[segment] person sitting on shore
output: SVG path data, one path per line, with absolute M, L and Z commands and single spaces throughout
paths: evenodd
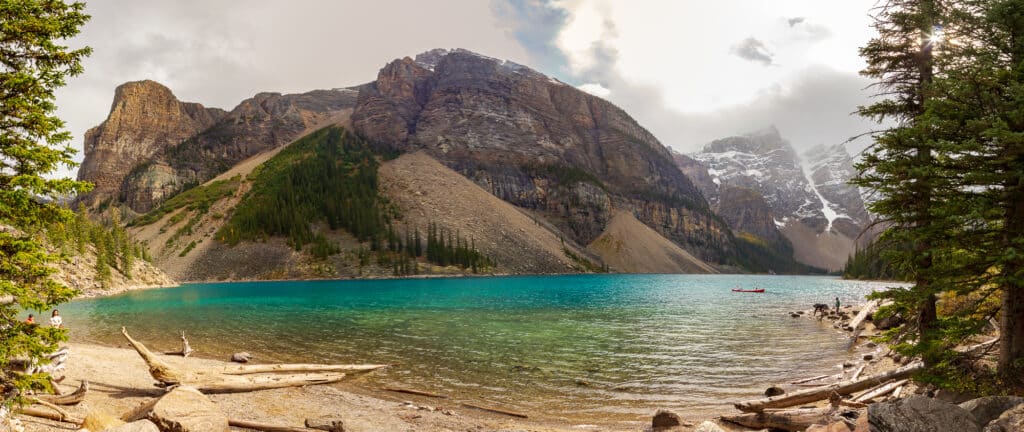
M 50 319 L 50 323 L 51 327 L 59 328 L 63 328 L 63 321 L 57 309 L 53 309 L 52 315 Z

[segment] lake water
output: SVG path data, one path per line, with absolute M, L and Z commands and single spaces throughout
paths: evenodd
M 253 353 L 259 362 L 399 363 L 357 381 L 370 388 L 391 385 L 451 395 L 454 400 L 495 406 L 577 423 L 614 423 L 647 420 L 657 408 L 670 408 L 688 416 L 726 411 L 735 401 L 758 396 L 769 384 L 838 371 L 838 365 L 856 355 L 845 352 L 846 337 L 815 320 L 790 318 L 786 311 L 809 308 L 812 303 L 862 303 L 864 294 L 885 288 L 888 284 L 821 277 L 717 275 L 578 275 L 471 278 L 190 284 L 175 288 L 141 291 L 105 298 L 77 300 L 61 308 L 74 341 L 124 345 L 118 329 L 126 325 L 133 337 L 158 350 L 180 349 L 179 330 L 184 330 L 200 356 L 222 358 L 237 350 Z M 766 288 L 766 294 L 734 293 L 729 290 L 736 286 Z

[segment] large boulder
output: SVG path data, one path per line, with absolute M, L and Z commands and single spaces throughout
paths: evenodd
M 179 386 L 162 397 L 139 408 L 127 416 L 126 421 L 135 421 L 145 418 L 155 423 L 162 432 L 230 432 L 228 418 L 214 403 L 196 389 L 191 387 Z
M 665 410 L 658 410 L 652 420 L 652 426 L 654 429 L 669 428 L 680 426 L 683 424 L 682 421 L 678 415 L 672 412 Z
M 1023 403 L 1024 403 L 1024 397 L 1006 396 L 991 396 L 974 399 L 958 405 L 973 414 L 977 424 L 984 426 L 996 419 L 1005 412 Z
M 872 404 L 868 410 L 868 419 L 871 432 L 929 432 L 945 430 L 963 432 L 980 432 L 981 429 L 970 412 L 956 405 L 919 395 L 915 395 L 907 398 L 894 401 Z
M 112 428 L 104 430 L 104 432 L 160 432 L 160 430 L 152 421 L 143 419 L 130 423 L 125 424 Z
M 999 417 L 991 422 L 984 428 L 984 432 L 1017 432 L 1024 431 L 1024 404 L 1020 404 L 1015 407 L 1005 412 Z

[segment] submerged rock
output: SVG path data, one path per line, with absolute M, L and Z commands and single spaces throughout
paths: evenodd
M 778 396 L 784 394 L 785 394 L 785 390 L 779 387 L 775 386 L 771 386 L 765 390 L 764 395 L 768 397 Z
M 981 428 L 976 423 L 973 415 L 968 411 L 956 405 L 919 395 L 915 395 L 904 399 L 873 404 L 868 409 L 868 418 L 871 432 L 914 432 L 937 431 L 980 432 Z

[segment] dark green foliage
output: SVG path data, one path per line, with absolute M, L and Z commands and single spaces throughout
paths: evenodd
M 129 225 L 138 226 L 151 224 L 158 221 L 167 214 L 184 207 L 189 210 L 206 213 L 213 204 L 219 200 L 233 194 L 238 189 L 241 179 L 240 175 L 230 179 L 216 181 L 206 185 L 202 185 L 194 187 L 176 195 L 162 203 L 159 207 L 132 221 Z M 184 212 L 172 218 L 172 225 L 183 218 Z
M 888 249 L 896 247 L 909 248 L 909 245 L 897 246 L 877 241 L 873 241 L 862 247 L 858 246 L 853 255 L 849 257 L 843 271 L 843 279 L 887 280 L 909 281 L 912 277 L 907 270 L 897 267 L 889 257 Z M 906 250 L 899 252 L 905 254 Z
M 440 227 L 435 223 L 430 223 L 427 229 L 427 237 L 425 253 L 427 262 L 443 266 L 455 265 L 465 269 L 470 269 L 475 273 L 481 269 L 494 266 L 493 261 L 478 251 L 475 246 L 475 240 L 471 239 L 467 240 L 458 235 L 453 235 L 452 231 Z
M 87 251 L 87 246 L 92 244 L 97 258 L 94 268 L 99 281 L 105 286 L 110 280 L 112 269 L 116 269 L 128 279 L 132 279 L 132 267 L 137 257 L 148 261 L 144 245 L 129 234 L 121 223 L 118 210 L 112 209 L 109 213 L 109 217 L 102 221 L 96 222 L 89 219 L 84 208 L 80 207 L 74 217 L 65 222 L 52 223 L 46 227 L 45 233 L 50 245 L 59 250 L 65 259 L 80 257 Z
M 58 343 L 67 339 L 65 330 L 27 325 L 17 318 L 23 309 L 46 310 L 73 298 L 75 291 L 49 278 L 55 270 L 50 264 L 59 258 L 44 247 L 40 231 L 51 224 L 67 222 L 73 214 L 53 199 L 89 191 L 92 185 L 67 178 L 49 178 L 60 166 L 73 167 L 75 149 L 66 144 L 72 139 L 62 120 L 56 116 L 55 91 L 64 85 L 67 77 L 80 74 L 83 70 L 81 62 L 92 51 L 88 48 L 70 49 L 60 43 L 74 38 L 87 20 L 84 3 L 76 2 L 69 4 L 59 0 L 0 0 L 0 143 L 0 228 L 0 276 L 0 406 L 7 406 L 24 390 L 48 387 L 47 374 L 20 375 L 5 371 L 10 359 L 25 357 L 36 360 L 56 350 Z
M 253 187 L 243 198 L 228 222 L 217 234 L 217 239 L 232 246 L 243 240 L 260 240 L 270 236 L 283 236 L 288 238 L 289 244 L 298 251 L 315 240 L 312 225 L 319 222 L 324 223 L 331 229 L 344 229 L 363 241 L 369 240 L 375 243 L 384 231 L 388 221 L 383 200 L 378 193 L 377 160 L 366 141 L 338 127 L 327 127 L 300 139 L 263 164 L 250 177 L 253 181 Z

